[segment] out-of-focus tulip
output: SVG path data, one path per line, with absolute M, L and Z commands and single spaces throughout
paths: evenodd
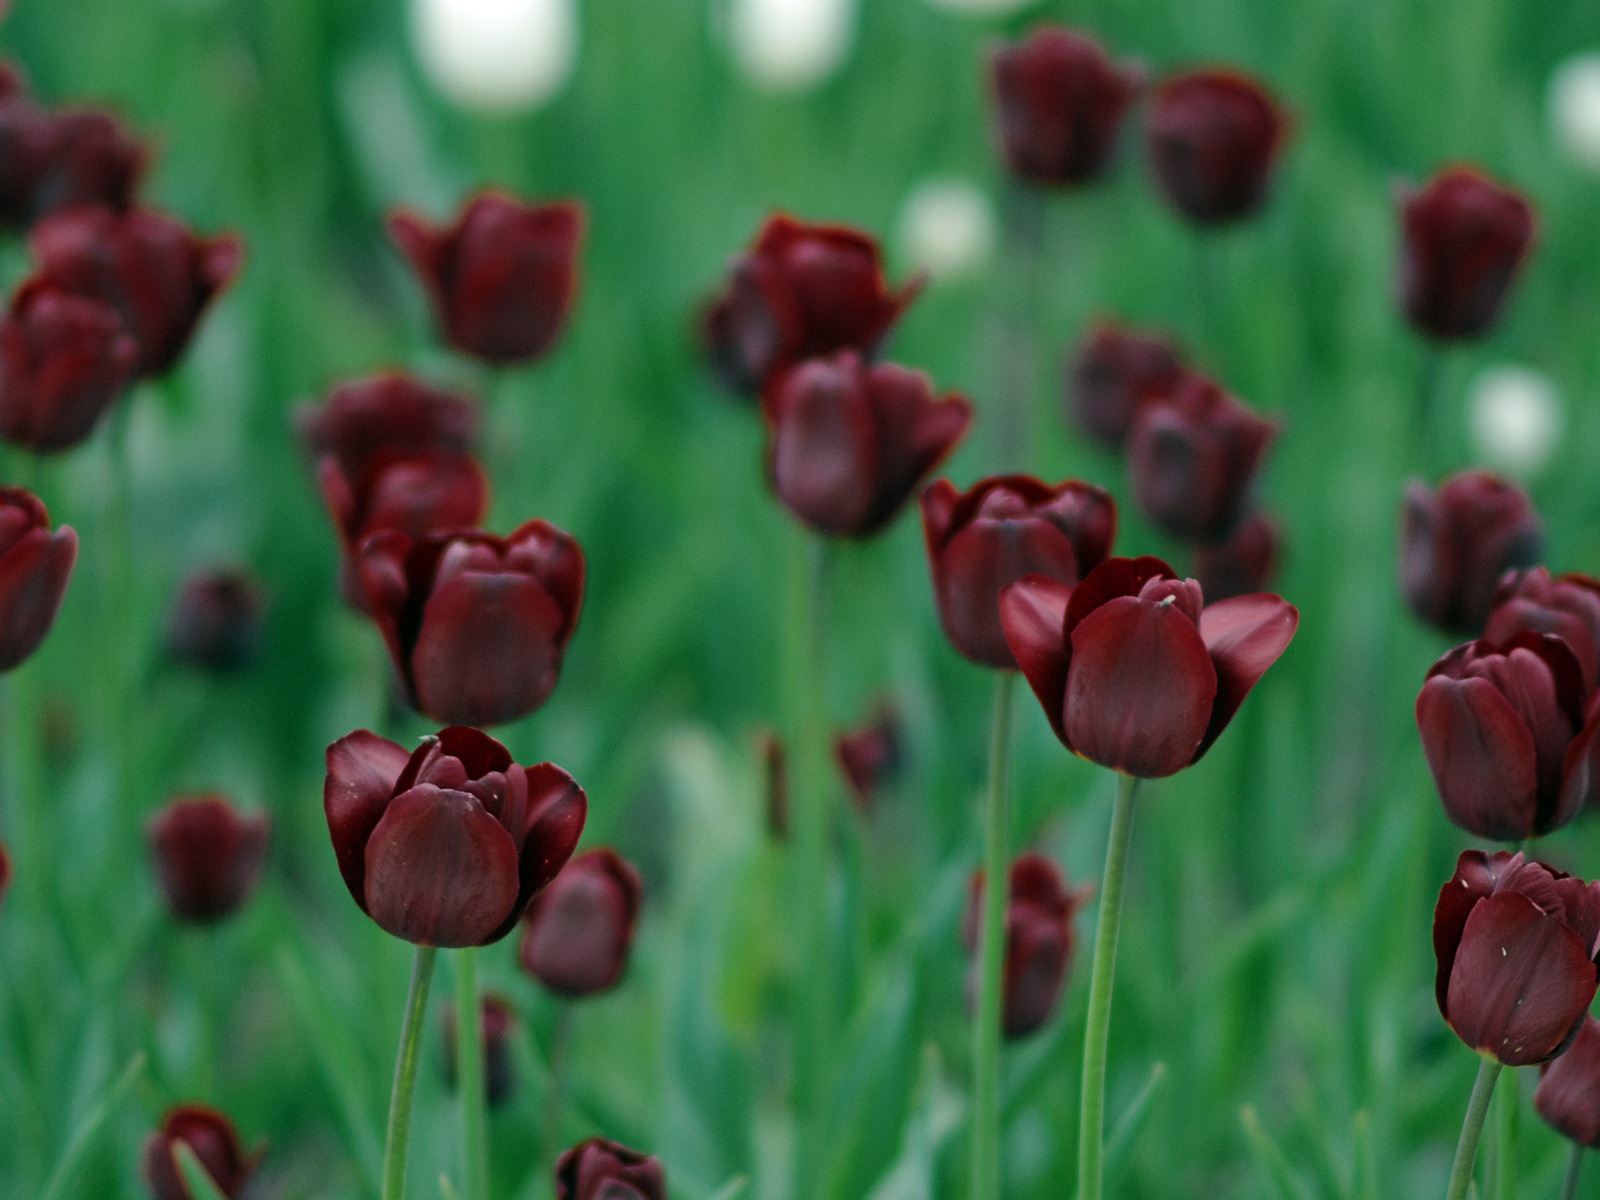
M 102 414 L 122 395 L 131 380 L 139 354 L 138 342 L 126 329 L 117 309 L 97 298 L 65 291 L 41 279 L 25 284 L 14 296 L 10 310 L 0 321 L 0 438 L 43 454 L 72 448 L 89 436 Z
M 3 843 L 0 843 L 0 901 L 2 901 L 9 887 L 12 874 L 12 868 L 9 855 Z
M 1269 190 L 1273 169 L 1290 125 L 1271 95 L 1257 81 L 1231 70 L 1201 70 L 1173 77 L 1162 84 L 1154 94 L 1147 124 L 1147 148 L 1156 181 L 1175 211 L 1200 226 L 1222 225 L 1252 216 L 1261 208 Z
M 113 114 L 92 108 L 71 108 L 46 114 L 44 144 L 29 204 L 29 218 L 35 221 L 55 212 L 80 205 L 102 205 L 120 211 L 133 206 L 147 163 L 146 149 Z
M 1114 63 L 1097 42 L 1082 33 L 1059 26 L 1043 26 L 1023 41 L 1000 45 L 991 52 L 989 65 L 1000 143 L 1011 172 L 1028 182 L 1049 186 L 1081 186 L 1102 174 L 1111 160 L 1126 111 L 1145 81 L 1144 68 Z
M 1199 546 L 1195 554 L 1195 574 L 1205 595 L 1213 602 L 1262 591 L 1270 584 L 1278 566 L 1282 534 L 1277 522 L 1264 513 L 1258 512 L 1245 520 L 1227 541 Z
M 857 0 L 733 0 L 728 14 L 733 55 L 744 74 L 756 85 L 775 92 L 798 92 L 822 83 L 841 67 L 851 51 L 855 33 Z
M 1498 319 L 1509 292 L 1534 242 L 1538 227 L 1532 206 L 1521 194 L 1497 184 L 1470 166 L 1455 166 L 1441 171 L 1422 190 L 1401 189 L 1399 196 L 1402 242 L 1397 283 L 1404 313 L 1419 332 L 1437 341 L 1470 340 L 1484 335 Z
M 1442 887 L 1435 913 L 1433 937 L 1437 962 L 1436 997 L 1442 1015 L 1461 1039 L 1477 1052 L 1512 1068 L 1540 1063 L 1559 1055 L 1577 1036 L 1597 989 L 1596 953 L 1600 946 L 1600 884 L 1586 884 L 1517 853 L 1468 850 L 1460 856 L 1455 875 Z
M 613 1142 L 594 1137 L 573 1147 L 560 1155 L 555 1170 L 556 1200 L 666 1200 L 667 1192 L 664 1172 L 657 1159 Z
M 861 727 L 839 733 L 833 740 L 834 757 L 848 785 L 858 808 L 868 811 L 882 789 L 890 785 L 901 768 L 903 734 L 899 715 L 892 705 L 886 703 L 881 705 L 871 721 Z
M 1138 411 L 1128 441 L 1128 473 L 1137 502 L 1151 520 L 1174 536 L 1202 543 L 1225 540 L 1238 529 L 1253 499 L 1259 466 L 1280 425 L 1253 412 L 1206 377 L 1191 371 L 1166 391 L 1148 400 Z
M 30 221 L 37 182 L 49 144 L 49 120 L 47 112 L 29 95 L 26 81 L 14 62 L 0 60 L 0 224 L 10 229 L 20 229 Z
M 175 1149 L 180 1142 L 186 1145 L 226 1197 L 232 1200 L 242 1195 L 260 1157 L 245 1152 L 230 1120 L 219 1111 L 198 1105 L 186 1105 L 169 1110 L 160 1129 L 150 1135 L 145 1144 L 142 1160 L 143 1173 L 155 1200 L 194 1200 L 177 1164 Z
M 767 830 L 772 839 L 781 842 L 787 840 L 790 826 L 790 800 L 786 749 L 782 738 L 769 728 L 756 733 L 756 746 L 761 774 Z
M 328 747 L 325 810 L 341 874 L 360 908 L 388 933 L 416 944 L 443 947 L 482 946 L 502 939 L 516 926 L 534 895 L 553 879 L 573 853 L 588 811 L 585 793 L 567 772 L 550 763 L 520 767 L 501 743 L 476 729 L 454 725 L 429 738 L 413 752 L 362 729 Z
M 1105 560 L 1111 551 L 1118 521 L 1114 501 L 1103 489 L 1074 479 L 1052 486 L 1030 476 L 998 476 L 984 479 L 963 495 L 946 480 L 935 481 L 921 496 L 925 541 L 941 624 L 953 646 L 974 663 L 1002 669 L 1017 669 L 1001 626 L 998 596 L 1005 587 L 1030 574 L 1046 575 L 1070 587 Z
M 1600 53 L 1589 52 L 1569 59 L 1556 70 L 1550 81 L 1548 99 L 1550 119 L 1557 139 L 1570 158 L 1585 169 L 1600 172 Z
M 148 822 L 147 831 L 156 870 L 169 910 L 180 922 L 213 923 L 230 916 L 242 906 L 257 885 L 265 860 L 272 825 L 267 813 L 240 815 L 223 795 L 214 793 L 177 799 Z
M 415 708 L 437 720 L 486 725 L 519 719 L 542 705 L 556 685 L 565 651 L 577 623 L 583 597 L 584 559 L 577 541 L 544 521 L 532 520 L 504 538 L 477 531 L 430 535 L 416 540 L 396 530 L 373 536 L 361 548 L 360 575 L 369 609 L 388 646 L 396 672 Z
M 1559 637 L 1573 653 L 1583 673 L 1584 685 L 1590 693 L 1600 686 L 1600 578 L 1574 573 L 1553 578 L 1543 566 L 1505 575 L 1495 591 L 1490 615 L 1484 629 L 1483 641 L 1500 644 L 1525 631 Z
M 585 213 L 576 203 L 528 204 L 493 190 L 476 195 L 464 205 L 450 226 L 434 226 L 412 212 L 399 211 L 389 217 L 389 232 L 430 296 L 439 328 L 454 348 L 495 365 L 530 363 L 548 352 L 564 329 L 578 290 Z
M 1569 1048 L 1557 1058 L 1541 1067 L 1541 1078 L 1534 1095 L 1534 1106 L 1546 1123 L 1572 1141 L 1592 1149 L 1600 1148 L 1600 1021 L 1586 1015 L 1576 1038 Z
M 258 651 L 266 597 L 260 584 L 250 573 L 235 569 L 216 569 L 193 574 L 183 581 L 168 613 L 165 642 L 168 655 L 174 660 L 220 674 L 235 672 L 253 663 Z
M 643 898 L 643 886 L 637 871 L 625 859 L 606 847 L 577 855 L 528 908 L 519 956 L 524 969 L 546 989 L 569 998 L 589 997 L 609 990 L 617 984 L 625 970 Z
M 1417 479 L 1408 484 L 1403 504 L 1400 546 L 1400 583 L 1407 603 L 1421 620 L 1448 633 L 1474 635 L 1484 628 L 1499 581 L 1507 571 L 1534 566 L 1544 557 L 1544 525 L 1524 491 L 1488 472 L 1473 470 L 1455 474 L 1433 491 Z
M 1198 760 L 1224 730 L 1251 689 L 1290 643 L 1298 624 L 1298 610 L 1276 595 L 1256 594 L 1204 605 L 1199 583 L 1181 579 L 1159 558 L 1110 558 L 1074 588 L 1043 576 L 1030 576 L 1001 592 L 1000 611 L 1007 642 L 1059 739 L 1075 754 L 1128 775 L 1149 779 L 1171 775 Z
M 515 1089 L 516 1077 L 512 1059 L 510 1041 L 517 1022 L 510 1004 L 502 998 L 485 994 L 480 1001 L 480 1031 L 483 1048 L 484 1081 L 487 1104 L 492 1108 L 499 1107 L 509 1100 Z M 443 1038 L 446 1080 L 453 1089 L 458 1086 L 457 1037 L 457 1015 L 454 1005 L 446 1005 L 442 1011 Z
M 139 344 L 138 376 L 148 378 L 166 374 L 186 349 L 206 307 L 234 277 L 242 258 L 242 243 L 231 235 L 203 239 L 174 217 L 140 207 L 121 213 L 98 205 L 63 211 L 36 225 L 28 240 L 42 278 L 61 289 L 96 297 L 113 306 Z
M 493 113 L 513 113 L 537 107 L 556 94 L 569 79 L 577 56 L 579 32 L 575 0 L 413 0 L 411 7 L 411 34 L 416 55 L 430 81 L 445 97 L 465 109 Z
M 904 255 L 919 269 L 936 278 L 955 278 L 979 269 L 991 258 L 996 240 L 996 218 L 987 194 L 969 182 L 958 180 L 928 180 L 916 186 L 905 201 L 897 223 L 897 241 Z
M 1566 422 L 1561 396 L 1548 376 L 1527 368 L 1504 366 L 1487 369 L 1475 379 L 1470 392 L 1470 429 L 1476 460 L 1519 479 L 1531 479 L 1539 473 L 1555 452 Z
M 871 236 L 849 226 L 804 223 L 781 213 L 766 221 L 752 247 L 731 263 L 725 289 L 711 301 L 703 316 L 705 341 L 712 362 L 722 380 L 736 392 L 754 395 L 797 362 L 851 348 L 870 356 L 920 289 L 920 280 L 891 292 L 884 275 L 879 246 Z
M 768 429 L 768 466 L 773 489 L 790 512 L 816 531 L 838 537 L 864 538 L 883 530 L 898 513 L 922 479 L 944 460 L 965 434 L 973 417 L 970 403 L 958 393 L 936 398 L 929 376 L 891 364 L 868 365 L 857 352 L 844 351 L 830 358 L 806 361 L 766 392 L 762 406 Z
M 1010 1040 L 1025 1037 L 1043 1027 L 1054 1013 L 1074 948 L 1073 917 L 1086 898 L 1082 893 L 1069 891 L 1062 873 L 1048 857 L 1032 852 L 1020 855 L 1010 864 L 1005 915 L 1005 952 L 1003 974 L 1003 1035 Z M 981 870 L 972 877 L 962 931 L 963 943 L 973 959 L 968 989 L 969 1003 L 976 996 L 979 947 L 985 877 Z
M 1142 405 L 1176 386 L 1183 374 L 1182 358 L 1175 344 L 1164 336 L 1102 322 L 1093 329 L 1068 363 L 1065 393 L 1067 414 L 1082 430 L 1111 449 L 1122 449 Z
M 385 452 L 413 453 L 438 450 L 465 453 L 473 450 L 481 421 L 477 402 L 468 396 L 429 385 L 401 371 L 389 371 L 335 385 L 321 406 L 303 405 L 295 411 L 294 422 L 297 433 L 314 459 L 335 458 L 348 478 L 360 476 L 373 458 Z
M 47 509 L 37 497 L 20 488 L 0 487 L 0 671 L 12 670 L 33 654 L 50 630 L 63 599 L 77 555 L 78 543 L 74 529 L 64 525 L 51 534 Z

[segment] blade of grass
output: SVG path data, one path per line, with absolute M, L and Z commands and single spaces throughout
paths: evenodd
M 1254 1108 L 1247 1105 L 1241 1111 L 1241 1122 L 1251 1151 L 1279 1200 L 1314 1200 L 1310 1192 L 1296 1176 L 1286 1156 L 1260 1123 Z
M 40 1200 L 58 1200 L 98 1131 L 115 1108 L 132 1089 L 143 1074 L 147 1061 L 146 1055 L 142 1052 L 135 1055 L 123 1071 L 102 1094 L 92 1106 L 71 1137 L 42 1195 Z
M 173 1145 L 175 1159 L 193 1200 L 228 1200 L 186 1142 L 176 1141 Z

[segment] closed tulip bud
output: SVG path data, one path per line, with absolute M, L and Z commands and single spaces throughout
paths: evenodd
M 1497 587 L 1483 637 L 1486 642 L 1504 643 L 1522 631 L 1558 636 L 1575 655 L 1583 674 L 1585 687 L 1590 693 L 1600 686 L 1600 578 L 1574 573 L 1553 578 L 1543 566 L 1507 574 Z
M 1256 594 L 1205 605 L 1199 583 L 1181 579 L 1159 558 L 1109 558 L 1074 588 L 1043 576 L 1030 576 L 1001 592 L 1001 617 L 1008 644 L 1059 739 L 1074 754 L 1133 777 L 1154 778 L 1168 776 L 1199 760 L 1222 733 L 1252 688 L 1293 639 L 1299 616 L 1297 609 L 1276 595 Z
M 643 897 L 643 886 L 637 871 L 613 850 L 602 848 L 576 856 L 528 907 L 519 958 L 526 971 L 548 990 L 568 998 L 583 998 L 603 993 L 616 985 L 625 970 Z
M 1224 541 L 1237 530 L 1254 497 L 1260 463 L 1279 429 L 1278 422 L 1257 415 L 1206 377 L 1187 371 L 1178 383 L 1143 406 L 1136 417 L 1128 443 L 1128 472 L 1138 505 L 1152 521 L 1174 536 L 1199 543 Z
M 1399 195 L 1402 238 L 1398 284 L 1403 311 L 1419 332 L 1437 341 L 1470 340 L 1484 335 L 1498 319 L 1509 292 L 1535 240 L 1537 225 L 1533 208 L 1523 196 L 1488 179 L 1473 167 L 1459 166 L 1443 170 L 1420 191 L 1405 189 Z
M 1200 70 L 1170 78 L 1153 95 L 1147 130 L 1148 154 L 1157 183 L 1174 210 L 1200 227 L 1223 225 L 1252 216 L 1263 206 L 1270 186 L 1273 168 L 1288 132 L 1289 122 L 1270 94 L 1253 79 L 1229 70 Z
M 998 476 L 984 479 L 963 495 L 944 479 L 924 490 L 921 501 L 926 546 L 941 624 L 953 647 L 979 665 L 1015 670 L 1017 666 L 1001 626 L 998 595 L 1005 587 L 1028 575 L 1045 575 L 1071 587 L 1108 557 L 1114 540 L 1117 521 L 1115 504 L 1108 492 L 1074 479 L 1052 486 L 1030 476 Z
M 781 213 L 767 220 L 751 248 L 732 262 L 724 290 L 710 302 L 703 316 L 703 334 L 710 360 L 724 383 L 734 391 L 753 396 L 798 362 L 850 348 L 871 356 L 920 288 L 920 280 L 893 292 L 886 283 L 878 243 L 869 235 L 848 226 L 804 223 Z
M 1195 554 L 1195 573 L 1205 595 L 1214 602 L 1265 590 L 1276 574 L 1283 533 L 1275 520 L 1259 511 L 1247 519 L 1227 541 L 1198 547 Z
M 145 1144 L 142 1163 L 144 1176 L 155 1200 L 195 1200 L 178 1166 L 175 1150 L 178 1143 L 186 1145 L 225 1197 L 232 1200 L 242 1195 L 259 1161 L 259 1156 L 246 1153 L 230 1120 L 222 1112 L 196 1105 L 187 1105 L 169 1110 L 159 1130 L 151 1134 Z
M 566 324 L 578 290 L 585 214 L 576 203 L 527 204 L 501 192 L 484 192 L 466 203 L 449 226 L 434 226 L 411 212 L 397 212 L 389 218 L 389 232 L 429 295 L 442 336 L 457 350 L 498 366 L 528 363 L 548 353 Z
M 1442 887 L 1435 913 L 1433 937 L 1437 963 L 1436 998 L 1442 1015 L 1461 1039 L 1474 1050 L 1511 1068 L 1544 1062 L 1563 1052 L 1577 1036 L 1597 989 L 1596 953 L 1600 948 L 1600 884 L 1587 884 L 1516 853 L 1468 850 L 1460 856 L 1455 875 Z
M 842 732 L 834 737 L 833 748 L 835 760 L 849 787 L 858 809 L 868 812 L 881 791 L 892 783 L 902 767 L 902 751 L 903 733 L 898 712 L 890 704 L 881 704 L 873 720 L 859 728 Z
M 1026 40 L 997 47 L 990 53 L 989 68 L 1001 146 L 1011 171 L 1027 182 L 1049 186 L 1077 186 L 1101 176 L 1113 156 L 1124 115 L 1145 81 L 1142 67 L 1116 65 L 1093 38 L 1060 26 L 1047 26 L 1036 29 Z
M 586 795 L 570 775 L 550 762 L 531 767 L 516 766 L 503 744 L 475 729 L 455 725 L 426 740 L 413 752 L 362 729 L 329 746 L 324 796 L 326 815 L 341 874 L 359 907 L 388 933 L 419 945 L 453 948 L 491 944 L 516 927 L 532 898 L 557 874 L 573 852 L 586 819 Z
M 120 211 L 133 206 L 148 161 L 145 147 L 110 113 L 90 108 L 73 108 L 47 114 L 45 120 L 46 136 L 29 206 L 31 219 L 38 220 L 54 212 L 80 205 L 101 205 Z
M 927 375 L 890 364 L 868 365 L 855 351 L 844 351 L 831 358 L 807 361 L 788 374 L 762 398 L 768 433 L 768 468 L 774 492 L 796 517 L 815 531 L 837 537 L 865 538 L 883 530 L 895 517 L 923 478 L 952 452 L 973 420 L 970 403 L 957 393 L 937 398 Z
M 1169 338 L 1103 322 L 1095 327 L 1068 364 L 1065 394 L 1068 416 L 1079 428 L 1109 448 L 1122 449 L 1138 413 L 1147 402 L 1177 386 L 1183 374 L 1181 355 Z
M 373 458 L 385 453 L 409 454 L 431 451 L 471 452 L 476 444 L 480 422 L 479 406 L 471 397 L 429 385 L 399 371 L 389 371 L 335 385 L 321 406 L 301 405 L 294 414 L 295 429 L 310 455 L 316 460 L 333 457 L 348 478 L 360 476 Z
M 176 799 L 149 822 L 147 832 L 155 867 L 169 910 L 179 921 L 211 924 L 230 916 L 242 906 L 257 885 L 265 860 L 272 823 L 266 814 L 240 815 L 220 793 Z
M 1593 1149 L 1600 1148 L 1600 1022 L 1592 1016 L 1586 1016 L 1572 1045 L 1554 1060 L 1541 1066 L 1541 1078 L 1534 1095 L 1534 1107 L 1549 1126 L 1579 1145 Z
M 1412 481 L 1405 490 L 1400 539 L 1400 581 L 1405 600 L 1419 619 L 1447 633 L 1475 635 L 1485 627 L 1499 582 L 1507 571 L 1534 566 L 1544 557 L 1544 525 L 1524 491 L 1488 472 L 1473 470 L 1453 475 L 1432 492 L 1420 481 Z
M 35 452 L 48 453 L 70 449 L 87 438 L 104 412 L 122 395 L 132 379 L 140 347 L 114 308 L 98 299 L 61 290 L 45 281 L 38 280 L 25 284 L 14 296 L 10 310 L 0 321 L 0 437 Z
M 515 1089 L 516 1080 L 510 1044 L 516 1018 L 508 1002 L 496 996 L 484 995 L 480 1003 L 480 1033 L 482 1042 L 485 1095 L 489 1107 L 498 1108 L 509 1100 Z M 450 1087 L 458 1087 L 457 1036 L 457 1013 L 453 1005 L 446 1005 L 442 1011 L 445 1076 Z
M 242 244 L 230 234 L 210 239 L 199 237 L 177 219 L 142 207 L 121 214 L 105 207 L 81 207 L 55 214 L 32 229 L 29 245 L 43 278 L 61 289 L 99 298 L 115 308 L 140 347 L 136 374 L 144 379 L 161 376 L 173 367 L 188 345 L 208 304 L 231 282 L 242 260 Z
M 545 522 L 534 519 L 504 538 L 477 531 L 437 534 L 415 539 L 395 530 L 370 537 L 361 550 L 360 573 L 370 611 L 387 644 L 397 674 L 413 707 L 437 720 L 486 725 L 515 720 L 539 708 L 555 688 L 567 645 L 578 622 L 584 588 L 584 559 L 577 541 Z
M 1064 877 L 1052 861 L 1039 853 L 1019 854 L 1010 865 L 1005 913 L 1005 948 L 1003 972 L 1002 1033 L 1008 1039 L 1024 1038 L 1044 1026 L 1055 1012 L 1074 948 L 1073 916 L 1086 899 L 1086 893 L 1068 891 Z M 972 876 L 962 930 L 963 945 L 973 957 L 968 989 L 969 1006 L 978 993 L 978 960 L 985 876 L 980 870 Z
M 555 1170 L 556 1200 L 666 1200 L 667 1192 L 664 1172 L 657 1159 L 605 1139 L 593 1138 L 570 1148 L 559 1157 Z
M 233 673 L 251 664 L 259 651 L 262 616 L 267 602 L 262 588 L 253 576 L 242 570 L 224 569 L 201 572 L 190 576 L 182 583 L 169 611 L 166 630 L 166 651 L 173 660 L 218 674 Z
M 0 486 L 0 673 L 15 668 L 33 654 L 50 630 L 62 602 L 77 555 L 78 543 L 74 529 L 65 525 L 50 533 L 48 513 L 42 501 L 23 489 Z

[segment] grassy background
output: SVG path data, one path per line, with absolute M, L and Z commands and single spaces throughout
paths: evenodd
M 358 914 L 338 878 L 319 806 L 323 746 L 379 712 L 386 670 L 376 635 L 336 602 L 333 540 L 285 415 L 341 377 L 397 362 L 485 391 L 496 529 L 540 514 L 578 535 L 590 559 L 590 596 L 562 684 L 548 707 L 505 735 L 521 762 L 555 758 L 590 790 L 589 844 L 614 843 L 646 872 L 647 914 L 625 986 L 576 1010 L 566 1143 L 596 1131 L 659 1153 L 689 1200 L 751 1173 L 759 1196 L 783 1196 L 782 989 L 790 963 L 781 852 L 765 838 L 752 730 L 774 719 L 788 529 L 761 482 L 759 422 L 716 390 L 693 356 L 690 315 L 728 257 L 775 206 L 888 232 L 907 190 L 929 175 L 970 177 L 1001 198 L 978 62 L 985 38 L 1042 14 L 1072 20 L 1159 67 L 1223 59 L 1262 74 L 1296 112 L 1297 131 L 1266 217 L 1216 242 L 1217 320 L 1201 328 L 1193 241 L 1152 195 L 1134 146 L 1104 186 L 1050 205 L 1037 327 L 1043 346 L 1030 470 L 1126 488 L 1120 464 L 1073 437 L 1057 415 L 1058 355 L 1099 311 L 1169 327 L 1241 397 L 1286 419 L 1265 489 L 1290 538 L 1281 590 L 1303 610 L 1301 635 L 1203 765 L 1149 790 L 1135 835 L 1109 1082 L 1113 1121 L 1163 1065 L 1120 1179 L 1126 1197 L 1367 1197 L 1439 1193 L 1475 1063 L 1434 1010 L 1429 930 L 1433 897 L 1464 841 L 1432 797 L 1409 711 L 1438 643 L 1402 614 L 1393 577 L 1396 500 L 1417 463 L 1408 432 L 1420 352 L 1392 309 L 1393 181 L 1469 157 L 1538 198 L 1544 237 L 1502 329 L 1447 362 L 1448 463 L 1465 463 L 1461 394 L 1479 365 L 1510 359 L 1540 366 L 1569 398 L 1569 437 L 1535 488 L 1559 569 L 1600 568 L 1600 496 L 1588 467 L 1600 446 L 1600 182 L 1565 163 L 1544 127 L 1543 88 L 1558 61 L 1600 43 L 1600 10 L 1581 0 L 1080 0 L 983 26 L 908 0 L 864 0 L 857 51 L 836 79 L 804 98 L 768 98 L 740 80 L 701 0 L 583 0 L 583 54 L 571 86 L 539 115 L 507 121 L 452 113 L 417 76 L 395 0 L 21 0 L 0 34 L 47 98 L 108 100 L 162 145 L 151 195 L 204 228 L 238 228 L 249 241 L 248 266 L 172 384 L 133 397 L 130 434 L 136 536 L 131 576 L 116 569 L 110 438 L 41 466 L 8 460 L 84 538 L 80 566 L 53 638 L 3 690 L 7 769 L 0 823 L 18 868 L 0 930 L 0 1195 L 35 1196 L 85 1109 L 136 1051 L 150 1056 L 146 1076 L 95 1144 L 70 1194 L 138 1197 L 137 1146 L 171 1102 L 218 1103 L 267 1151 L 262 1196 L 362 1196 L 377 1148 L 410 952 Z M 915 516 L 839 557 L 830 715 L 853 722 L 886 692 L 908 713 L 908 778 L 872 820 L 849 826 L 833 897 L 848 1027 L 840 1039 L 825 1194 L 843 1200 L 959 1194 L 967 1059 L 957 919 L 975 861 L 988 682 L 938 635 Z M 383 239 L 382 213 L 402 201 L 441 215 L 472 185 L 582 197 L 592 215 L 582 307 L 563 345 L 537 371 L 491 380 L 436 348 L 417 292 Z M 204 786 L 271 810 L 277 827 L 268 881 L 247 911 L 218 931 L 180 930 L 160 911 L 140 824 L 172 792 Z M 1082 953 L 1056 1022 L 1006 1055 L 1008 1196 L 1060 1196 L 1072 1175 L 1086 958 Z M 273 593 L 265 656 L 243 679 L 211 683 L 162 666 L 155 651 L 162 608 L 184 570 L 220 560 L 250 564 Z M 1015 840 L 1054 853 L 1077 882 L 1099 873 L 1110 778 L 1063 753 L 1032 703 L 1020 710 Z M 993 361 L 1014 268 L 1004 255 L 978 277 L 931 287 L 896 334 L 892 354 L 985 403 L 1008 364 Z M 517 972 L 511 941 L 486 954 L 482 972 L 524 1012 L 519 1099 L 491 1123 L 498 1195 L 547 1195 L 540 1094 L 556 1007 Z M 412 1195 L 429 1196 L 455 1157 L 435 1026 L 419 1098 Z M 131 783 L 113 786 L 123 628 L 140 631 Z M 1524 1117 L 1522 1195 L 1554 1196 L 1565 1148 L 1529 1114 Z M 1545 855 L 1586 876 L 1600 871 L 1593 824 L 1553 837 Z M 983 416 L 948 471 L 962 485 L 1001 466 Z M 1121 551 L 1182 554 L 1125 510 Z

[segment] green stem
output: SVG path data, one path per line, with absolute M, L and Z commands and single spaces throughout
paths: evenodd
M 1001 1124 L 999 1094 L 1008 861 L 1010 751 L 1015 672 L 996 672 L 992 719 L 985 841 L 983 905 L 979 938 L 980 985 L 973 1027 L 974 1065 L 972 1147 L 972 1200 L 997 1200 L 1000 1194 L 1000 1142 Z
M 997 403 L 997 466 L 1004 471 L 1024 470 L 1029 460 L 1039 353 L 1039 295 L 1042 272 L 1045 198 L 1041 188 L 1015 183 L 1006 198 L 1004 232 L 1015 287 L 1015 313 L 1002 324 L 998 351 L 996 355 L 994 392 Z
M 1495 1084 L 1503 1068 L 1499 1062 L 1485 1057 L 1481 1061 L 1464 1121 L 1447 1191 L 1447 1200 L 1465 1200 L 1471 1181 L 1479 1141 L 1488 1112 Z
M 410 1121 L 424 1015 L 437 955 L 437 948 L 419 945 L 416 950 L 397 1056 L 388 1123 L 382 1193 L 382 1200 L 404 1200 Z
M 544 1117 L 544 1144 L 549 1162 L 553 1165 L 563 1148 L 560 1140 L 561 1120 L 565 1104 L 567 1085 L 567 1068 L 574 1011 L 572 1002 L 562 999 L 558 1001 L 552 1028 L 548 1059 L 550 1074 Z
M 136 781 L 137 730 L 136 726 L 140 633 L 133 562 L 133 486 L 129 442 L 130 416 L 135 393 L 116 406 L 112 414 L 110 454 L 112 479 L 106 545 L 104 592 L 107 628 L 111 631 L 109 682 L 111 690 L 109 717 L 112 725 L 117 808 L 129 824 L 137 820 L 139 809 Z
M 486 1153 L 484 1056 L 476 968 L 476 949 L 467 946 L 454 953 L 456 992 L 456 1023 L 458 1082 L 462 1121 L 463 1153 L 462 1200 L 487 1200 L 487 1158 Z
M 1507 1078 L 1506 1085 L 1498 1089 L 1495 1105 L 1497 1130 L 1495 1187 L 1490 1194 L 1495 1200 L 1515 1200 L 1518 1165 L 1517 1148 L 1518 1116 L 1520 1094 L 1514 1070 Z
M 1218 248 L 1214 234 L 1206 231 L 1195 231 L 1192 237 L 1194 253 L 1194 283 L 1200 340 L 1210 354 L 1214 365 L 1220 364 L 1223 357 L 1219 324 L 1220 310 Z
M 1576 1200 L 1577 1190 L 1581 1172 L 1585 1147 L 1583 1143 L 1574 1142 L 1571 1150 L 1562 1193 L 1562 1200 Z
M 1082 1081 L 1078 1177 L 1078 1200 L 1101 1200 L 1103 1181 L 1103 1147 L 1105 1116 L 1105 1088 L 1108 1040 L 1126 861 L 1140 779 L 1120 775 L 1108 842 L 1089 995 Z
M 1424 343 L 1418 372 L 1415 417 L 1415 456 L 1414 469 L 1425 472 L 1429 471 L 1436 456 L 1439 415 L 1445 358 L 1445 352 L 1439 344 L 1429 340 Z

